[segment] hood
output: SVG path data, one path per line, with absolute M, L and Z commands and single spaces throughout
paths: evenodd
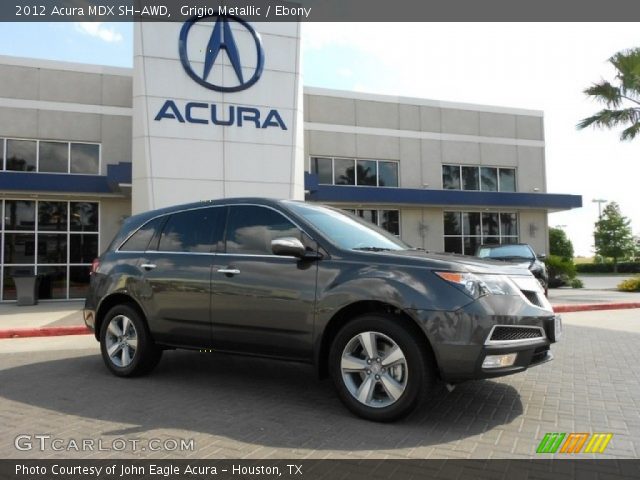
M 399 250 L 395 251 L 366 252 L 367 255 L 374 255 L 378 257 L 385 257 L 391 261 L 397 261 L 401 259 L 408 261 L 414 260 L 426 267 L 454 271 L 460 271 L 483 274 L 522 275 L 531 276 L 528 268 L 531 262 L 517 263 L 481 259 L 476 257 L 456 254 L 440 253 L 434 253 L 422 250 Z

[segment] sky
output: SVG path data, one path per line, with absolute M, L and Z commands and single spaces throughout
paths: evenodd
M 612 79 L 614 73 L 607 61 L 617 51 L 640 46 L 639 23 L 495 23 L 304 23 L 302 31 L 304 85 L 441 100 L 540 110 L 544 111 L 548 192 L 583 195 L 583 208 L 549 215 L 549 226 L 562 226 L 573 243 L 577 255 L 590 256 L 593 252 L 593 226 L 598 216 L 598 206 L 591 200 L 600 199 L 619 202 L 624 215 L 631 219 L 634 233 L 640 234 L 640 204 L 637 191 L 640 169 L 640 141 L 620 143 L 617 131 L 575 130 L 576 122 L 601 108 L 581 92 L 600 78 Z M 129 67 L 132 63 L 132 25 L 124 23 L 65 23 L 37 24 L 2 24 L 0 31 L 0 54 Z

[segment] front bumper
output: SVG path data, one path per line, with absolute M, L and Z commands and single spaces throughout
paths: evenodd
M 454 383 L 475 379 L 490 378 L 517 373 L 554 359 L 549 346 L 559 339 L 562 331 L 560 318 L 551 311 L 537 306 L 518 296 L 485 296 L 454 312 L 438 312 L 422 310 L 414 311 L 433 348 L 442 379 L 447 382 Z M 488 368 L 482 364 L 488 356 L 501 356 L 515 353 L 515 360 L 509 365 Z M 530 334 L 529 339 L 516 335 L 493 335 L 499 327 L 505 331 L 522 329 Z

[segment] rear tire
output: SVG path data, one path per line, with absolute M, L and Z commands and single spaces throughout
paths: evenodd
M 405 319 L 385 314 L 365 314 L 347 323 L 338 333 L 332 343 L 329 354 L 329 370 L 340 399 L 355 414 L 366 419 L 382 422 L 389 422 L 402 418 L 410 413 L 427 397 L 435 381 L 435 364 L 432 354 L 424 344 L 417 339 L 415 333 L 404 325 Z
M 109 310 L 102 323 L 100 331 L 100 343 L 103 360 L 108 368 L 114 375 L 122 377 L 130 377 L 143 375 L 150 372 L 158 363 L 162 355 L 162 350 L 155 345 L 145 323 L 137 310 L 126 304 L 116 306 Z

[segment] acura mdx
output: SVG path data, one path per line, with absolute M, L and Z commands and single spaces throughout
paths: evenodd
M 539 282 L 525 267 L 448 254 L 434 254 L 408 245 L 396 237 L 349 213 L 333 208 L 296 201 L 248 198 L 208 201 L 150 211 L 127 218 L 106 251 L 94 263 L 84 313 L 85 324 L 95 332 L 107 368 L 117 376 L 128 377 L 147 373 L 156 366 L 164 350 L 177 348 L 203 349 L 305 362 L 315 365 L 320 376 L 331 376 L 341 400 L 353 413 L 375 421 L 392 421 L 407 414 L 429 395 L 438 379 L 449 384 L 516 373 L 553 359 L 549 347 L 561 334 L 561 320 L 554 314 Z

